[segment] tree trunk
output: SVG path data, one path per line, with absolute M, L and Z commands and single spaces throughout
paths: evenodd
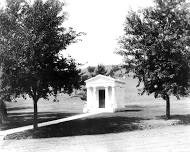
M 166 118 L 169 119 L 170 119 L 170 99 L 168 95 L 166 95 Z
M 7 117 L 7 111 L 5 103 L 2 101 L 0 101 L 0 124 L 2 124 L 6 123 Z
M 39 100 L 34 100 L 33 98 L 34 109 L 33 122 L 33 128 L 35 131 L 38 127 L 38 115 L 37 102 Z

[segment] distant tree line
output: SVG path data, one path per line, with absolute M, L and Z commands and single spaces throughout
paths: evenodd
M 123 74 L 121 70 L 122 68 L 122 66 L 118 65 L 106 66 L 102 64 L 98 64 L 97 66 L 88 66 L 86 70 L 85 71 L 84 73 L 83 71 L 82 77 L 83 81 L 84 81 L 90 78 L 94 77 L 99 74 L 112 77 L 121 77 Z M 118 72 L 119 74 L 116 73 Z

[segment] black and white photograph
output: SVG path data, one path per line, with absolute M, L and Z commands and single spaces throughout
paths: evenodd
M 0 152 L 190 152 L 190 0 L 0 0 Z

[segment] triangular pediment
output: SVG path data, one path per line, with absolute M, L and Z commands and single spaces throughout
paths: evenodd
M 102 84 L 103 83 L 109 83 L 107 82 L 111 83 L 114 83 L 115 81 L 115 79 L 108 76 L 100 75 L 98 75 L 85 81 L 87 84 L 94 83 Z

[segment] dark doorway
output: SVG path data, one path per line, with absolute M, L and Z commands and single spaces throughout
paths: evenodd
M 99 108 L 105 108 L 105 90 L 99 90 Z

